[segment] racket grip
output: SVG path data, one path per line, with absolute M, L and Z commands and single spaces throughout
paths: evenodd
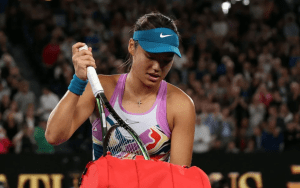
M 92 90 L 95 97 L 101 92 L 103 92 L 103 89 L 100 82 L 96 72 L 95 68 L 91 66 L 87 67 L 87 75 L 89 82 L 91 85 Z M 88 50 L 88 46 L 86 45 L 84 46 L 80 48 L 79 47 L 79 51 L 84 50 Z
M 91 85 L 92 90 L 95 97 L 101 92 L 103 92 L 103 89 L 101 85 L 95 69 L 96 68 L 94 68 L 90 66 L 88 67 L 87 68 L 87 76 L 89 81 Z
M 79 48 L 79 51 L 84 50 L 88 50 L 88 46 L 86 45 L 84 46 Z

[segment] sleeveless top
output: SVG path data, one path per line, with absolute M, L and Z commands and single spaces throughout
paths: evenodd
M 137 133 L 145 145 L 148 151 L 150 158 L 152 159 L 164 161 L 169 161 L 170 153 L 170 140 L 171 132 L 168 124 L 166 106 L 167 83 L 163 80 L 160 85 L 156 100 L 151 109 L 146 112 L 142 113 L 131 113 L 127 111 L 122 107 L 122 102 L 127 74 L 122 74 L 119 78 L 113 94 L 109 102 L 112 106 L 116 112 L 124 121 L 128 123 L 131 128 Z M 93 159 L 96 160 L 103 155 L 102 139 L 101 122 L 99 118 L 92 123 L 93 152 Z M 107 123 L 107 127 L 113 126 L 116 122 L 105 108 L 105 114 Z

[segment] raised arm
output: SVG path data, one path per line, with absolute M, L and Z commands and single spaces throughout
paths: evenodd
M 79 127 L 92 113 L 95 107 L 95 100 L 89 83 L 86 87 L 82 95 L 78 95 L 68 90 L 66 93 L 51 113 L 48 120 L 47 125 L 45 136 L 48 142 L 53 145 L 57 145 L 62 143 L 68 140 Z M 77 43 L 72 47 L 73 57 L 72 58 L 75 70 L 75 73 L 78 78 L 82 80 L 87 80 L 86 67 L 91 66 L 95 67 L 95 61 L 91 53 L 91 49 L 87 50 L 83 50 L 79 52 L 79 48 L 85 45 L 84 43 Z

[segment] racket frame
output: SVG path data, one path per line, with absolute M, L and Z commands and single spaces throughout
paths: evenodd
M 107 129 L 105 117 L 105 112 L 103 106 L 104 106 L 101 99 L 98 97 L 96 97 L 96 99 L 98 110 L 100 115 L 100 119 L 102 131 L 102 144 L 105 139 L 107 133 Z M 105 147 L 103 147 L 103 153 L 107 153 L 107 148 Z
M 134 139 L 137 143 L 141 150 L 143 155 L 146 160 L 150 160 L 150 158 L 146 148 L 144 144 L 135 131 L 126 123 L 122 120 L 112 107 L 106 97 L 102 86 L 98 77 L 96 71 L 93 67 L 89 66 L 88 68 L 87 66 L 87 76 L 91 86 L 94 95 L 96 99 L 99 112 L 102 129 L 103 154 L 104 157 L 107 153 L 107 147 L 106 147 L 108 140 L 109 136 L 109 134 L 107 138 L 107 129 L 106 118 L 104 109 L 104 105 L 106 108 L 112 116 L 117 122 L 119 126 L 123 127 Z M 84 46 L 79 48 L 79 51 L 84 50 L 88 50 L 88 46 L 86 45 Z M 105 140 L 107 140 L 106 142 L 105 144 Z

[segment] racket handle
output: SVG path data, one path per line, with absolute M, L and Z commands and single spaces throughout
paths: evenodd
M 95 97 L 101 92 L 104 92 L 102 87 L 101 85 L 95 69 L 95 68 L 90 66 L 88 67 L 87 68 L 87 76 L 89 81 L 91 85 L 92 90 Z
M 89 81 L 91 85 L 92 90 L 95 97 L 101 92 L 103 92 L 103 89 L 100 82 L 96 72 L 95 68 L 91 66 L 87 67 L 87 76 Z M 84 46 L 80 48 L 79 47 L 79 51 L 84 50 L 88 50 L 88 46 L 86 45 Z

